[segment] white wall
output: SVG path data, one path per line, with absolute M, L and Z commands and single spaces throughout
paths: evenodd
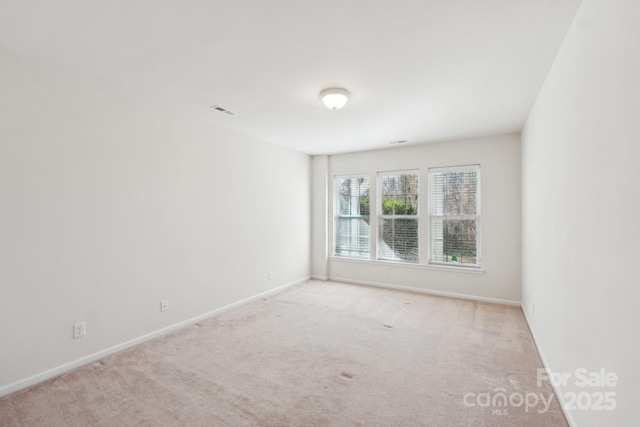
M 86 81 L 0 56 L 0 395 L 30 383 L 24 379 L 255 295 L 310 276 L 310 157 L 182 115 L 168 108 L 141 101 Z M 72 340 L 72 323 L 87 321 L 87 336 Z M 170 299 L 169 312 L 159 313 L 160 299 Z
M 575 426 L 638 426 L 637 402 L 640 379 L 640 339 L 638 333 L 638 315 L 640 303 L 640 282 L 635 265 L 640 258 L 640 53 L 640 3 L 636 0 L 584 0 L 523 130 L 523 270 L 522 275 L 524 308 L 544 359 L 552 371 L 571 374 L 573 378 L 559 393 L 585 392 L 593 397 L 593 393 L 612 391 L 616 393 L 617 408 L 612 411 L 572 410 L 568 413 Z M 580 388 L 575 385 L 575 370 L 581 368 L 593 371 L 602 368 L 619 376 L 618 386 L 611 388 Z
M 329 203 L 325 206 L 314 205 L 314 216 L 319 208 L 328 219 L 328 237 L 326 250 L 316 250 L 312 253 L 315 265 L 328 264 L 329 277 L 333 279 L 361 283 L 403 287 L 418 290 L 516 304 L 520 301 L 520 136 L 513 134 L 451 142 L 430 144 L 329 156 L 328 172 L 323 174 L 314 170 L 314 179 L 328 179 L 332 182 L 334 176 L 339 175 L 367 173 L 375 181 L 376 172 L 413 169 L 419 169 L 421 176 L 421 200 L 427 200 L 426 180 L 428 168 L 472 164 L 481 164 L 482 206 L 482 275 L 469 269 L 457 270 L 384 262 L 351 260 L 324 256 L 333 254 L 333 185 L 329 186 Z M 421 207 L 426 222 L 426 204 Z M 421 238 L 427 238 L 423 231 Z
M 326 280 L 328 275 L 327 271 L 328 225 L 327 206 L 329 194 L 328 181 L 328 155 L 320 155 L 312 157 L 312 202 L 311 206 L 312 216 L 311 225 L 312 229 L 311 246 L 311 276 L 316 279 L 322 280 Z

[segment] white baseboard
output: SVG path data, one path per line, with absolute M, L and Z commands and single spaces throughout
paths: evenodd
M 325 276 L 312 275 L 311 278 L 311 279 L 325 281 L 329 280 L 329 278 Z
M 521 306 L 520 301 L 507 300 L 494 298 L 484 297 L 472 295 L 456 293 L 425 289 L 375 282 L 336 277 L 332 277 L 328 280 L 349 283 L 385 288 L 408 291 L 427 294 L 448 297 L 471 300 L 514 306 Z
M 530 332 L 536 348 L 542 362 L 544 368 L 551 372 L 552 372 L 540 347 L 534 331 L 525 309 L 521 307 L 527 325 Z M 575 424 L 569 413 L 565 408 L 565 403 L 562 399 L 562 395 L 556 387 L 553 382 L 550 382 L 554 391 L 555 395 L 558 399 L 561 408 L 570 427 L 574 427 Z
M 2 397 L 28 387 L 55 377 L 76 368 L 98 360 L 115 353 L 132 347 L 150 340 L 164 335 L 187 326 L 217 315 L 260 298 L 280 292 L 295 285 L 302 283 L 311 278 L 307 276 L 272 289 L 200 315 L 180 322 L 100 351 L 54 368 L 4 386 L 0 387 L 0 397 Z

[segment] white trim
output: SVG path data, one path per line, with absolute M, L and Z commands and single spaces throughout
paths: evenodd
M 441 291 L 419 288 L 382 283 L 336 277 L 330 277 L 329 280 L 339 282 L 370 286 L 384 288 L 407 291 L 446 297 L 492 303 L 520 307 L 522 302 L 518 301 L 508 300 L 471 295 Z
M 350 175 L 337 175 L 333 177 L 332 196 L 332 206 L 333 210 L 332 223 L 332 240 L 330 253 L 335 256 L 337 243 L 337 238 L 338 228 L 336 227 L 336 223 L 341 218 L 358 218 L 363 219 L 367 216 L 369 219 L 369 239 L 371 239 L 371 208 L 369 208 L 369 215 L 344 215 L 340 214 L 340 206 L 336 199 L 339 194 L 338 187 L 339 180 L 354 179 L 365 179 L 367 180 L 369 196 L 369 204 L 371 207 L 371 179 L 370 174 L 354 174 Z M 369 252 L 367 255 L 366 259 L 370 259 L 371 255 L 371 240 L 369 243 Z M 358 194 L 358 203 L 360 200 L 360 194 Z
M 522 305 L 521 308 L 524 318 L 533 340 L 535 346 L 542 363 L 543 367 L 549 371 L 552 372 L 543 354 L 539 345 L 532 327 L 527 314 Z M 570 427 L 575 427 L 575 424 L 569 413 L 565 408 L 565 404 L 561 399 L 563 395 L 558 390 L 553 381 L 549 381 L 554 391 L 555 395 L 559 402 L 562 411 Z
M 326 276 L 311 275 L 313 276 L 309 277 L 314 280 L 327 281 L 330 279 Z
M 479 170 L 481 166 L 480 164 L 469 164 L 465 165 L 454 166 L 440 167 L 432 167 L 428 168 L 428 173 L 437 173 L 457 171 L 475 170 Z
M 400 258 L 385 258 L 381 252 L 382 248 L 382 230 L 385 219 L 408 219 L 416 221 L 416 230 L 418 249 L 418 264 L 421 259 L 421 255 L 420 251 L 421 247 L 422 221 L 420 220 L 421 210 L 420 202 L 422 187 L 420 169 L 396 171 L 377 172 L 377 177 L 376 182 L 377 186 L 376 215 L 376 249 L 375 256 L 376 260 L 391 261 L 395 261 L 411 263 L 412 261 L 404 261 Z M 383 192 L 385 187 L 380 183 L 384 178 L 393 177 L 401 177 L 404 176 L 415 176 L 417 181 L 417 189 L 416 196 L 417 198 L 416 215 L 407 215 L 385 214 L 383 205 L 384 197 Z
M 406 174 L 415 174 L 419 175 L 420 169 L 421 168 L 411 168 L 409 169 L 398 170 L 382 171 L 377 171 L 376 174 L 379 177 L 390 176 L 394 176 Z
M 339 179 L 346 179 L 366 177 L 370 178 L 370 173 L 368 172 L 365 172 L 361 173 L 346 174 L 338 175 L 333 175 L 333 180 L 334 182 Z
M 456 262 L 447 263 L 445 262 L 429 262 L 427 265 L 431 267 L 439 267 L 443 269 L 451 269 L 449 268 L 464 270 L 479 270 L 483 272 L 485 271 L 480 264 L 464 264 Z
M 189 319 L 180 322 L 133 339 L 67 363 L 54 368 L 4 386 L 0 387 L 0 398 L 20 390 L 55 377 L 79 367 L 98 360 L 110 355 L 172 332 L 210 317 L 218 315 L 224 312 L 260 298 L 280 292 L 295 285 L 302 283 L 311 278 L 307 276 L 253 296 L 241 300 Z
M 373 264 L 396 267 L 429 270 L 452 272 L 471 274 L 484 274 L 486 270 L 483 268 L 475 266 L 470 266 L 466 267 L 454 265 L 443 265 L 425 264 L 393 261 L 387 260 L 374 260 L 353 258 L 343 257 L 331 256 L 329 261 L 336 261 Z
M 428 201 L 429 205 L 428 212 L 428 228 L 427 232 L 428 246 L 428 250 L 427 263 L 438 263 L 434 259 L 434 242 L 432 233 L 433 229 L 433 221 L 437 218 L 441 220 L 475 220 L 477 233 L 476 236 L 476 262 L 473 266 L 478 267 L 482 265 L 482 225 L 481 221 L 482 217 L 481 203 L 482 197 L 481 168 L 481 164 L 471 164 L 471 165 L 431 168 L 428 169 L 427 183 L 428 187 Z M 436 192 L 435 187 L 434 175 L 450 172 L 458 172 L 461 171 L 471 171 L 476 172 L 476 215 L 436 215 L 434 212 L 435 203 L 434 201 Z

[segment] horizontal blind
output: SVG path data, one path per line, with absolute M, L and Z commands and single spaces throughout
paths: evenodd
M 454 168 L 447 168 L 443 170 L 430 170 L 429 174 L 430 188 L 430 263 L 452 263 L 466 265 L 479 265 L 479 222 L 480 218 L 479 187 L 480 170 L 479 166 L 466 166 L 458 169 Z
M 418 263 L 419 259 L 419 217 L 418 213 L 419 177 L 417 173 L 409 172 L 399 172 L 397 173 L 382 173 L 378 175 L 378 186 L 380 194 L 380 204 L 378 214 L 378 259 Z
M 335 177 L 335 209 L 334 234 L 334 255 L 343 257 L 370 258 L 370 215 L 369 194 L 370 182 L 368 176 L 353 176 L 351 177 Z

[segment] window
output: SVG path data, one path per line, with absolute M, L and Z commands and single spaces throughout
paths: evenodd
M 429 215 L 430 231 L 430 264 L 441 264 L 479 267 L 480 263 L 479 233 L 480 227 L 480 165 L 456 167 L 429 169 L 430 195 L 430 211 Z
M 369 177 L 365 176 L 353 176 L 349 177 L 335 177 L 335 220 L 334 227 L 335 233 L 334 256 L 369 259 L 370 255 L 370 234 Z
M 379 202 L 378 217 L 378 259 L 407 262 L 419 262 L 419 227 L 418 190 L 419 178 L 417 172 L 398 172 L 394 173 L 382 173 L 378 175 Z

